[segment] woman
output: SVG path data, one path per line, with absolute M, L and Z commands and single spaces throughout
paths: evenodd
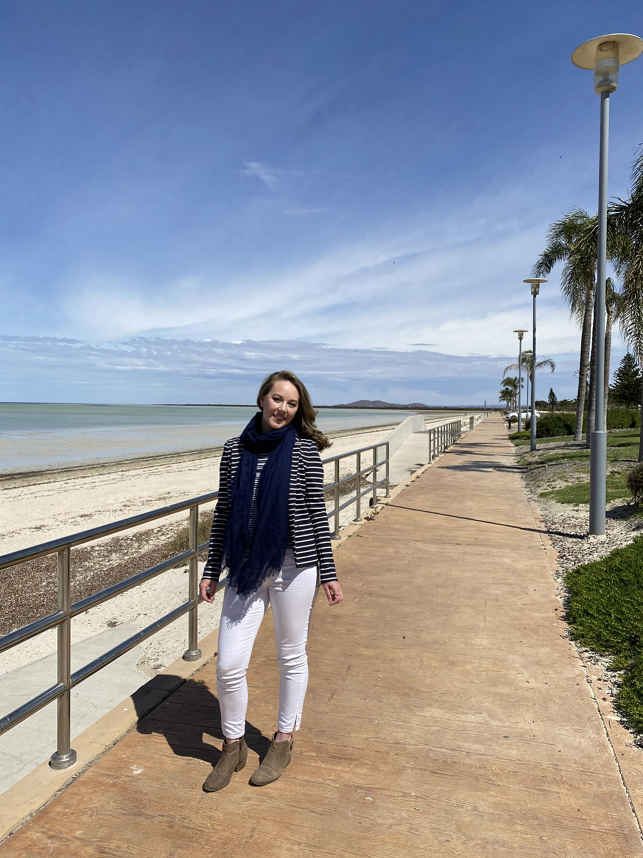
M 241 435 L 226 442 L 221 460 L 219 498 L 212 525 L 208 557 L 199 591 L 204 600 L 212 603 L 222 567 L 228 569 L 218 640 L 217 685 L 224 742 L 218 763 L 203 784 L 204 791 L 216 791 L 228 785 L 234 772 L 244 768 L 248 756 L 244 735 L 247 700 L 246 672 L 256 636 L 269 602 L 272 608 L 281 678 L 278 726 L 263 762 L 249 779 L 257 787 L 277 780 L 291 760 L 294 731 L 299 729 L 308 676 L 306 644 L 311 613 L 320 582 L 331 606 L 341 603 L 343 596 L 335 571 L 323 493 L 323 471 L 319 451 L 329 446 L 329 441 L 315 426 L 315 411 L 305 386 L 292 372 L 278 371 L 265 378 L 256 400 L 259 410 Z

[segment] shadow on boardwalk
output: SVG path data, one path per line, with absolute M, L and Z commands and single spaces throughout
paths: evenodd
M 389 508 L 399 509 L 431 515 L 440 516 L 447 518 L 473 522 L 500 527 L 541 534 L 547 534 L 550 532 L 545 529 L 534 527 L 526 527 L 504 522 L 491 521 L 487 519 L 475 518 L 437 511 L 404 506 L 394 503 L 390 503 Z M 581 539 L 585 538 L 585 534 L 575 534 L 566 532 L 552 531 L 556 535 L 572 538 Z
M 204 741 L 204 735 L 216 741 L 219 747 L 223 740 L 219 702 L 216 696 L 203 681 L 195 678 L 186 681 L 169 698 L 150 713 L 139 712 L 140 720 L 136 731 L 143 736 L 158 735 L 164 737 L 168 746 L 176 757 L 187 757 L 204 762 L 212 766 L 216 765 L 221 754 L 220 748 L 208 741 Z M 245 734 L 248 747 L 258 755 L 259 759 L 263 759 L 270 745 L 270 739 L 263 735 L 260 729 L 247 721 Z M 180 682 L 179 677 L 173 678 Z

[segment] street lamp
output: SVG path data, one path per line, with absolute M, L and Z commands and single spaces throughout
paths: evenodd
M 604 401 L 606 260 L 607 206 L 608 150 L 609 130 L 609 95 L 617 89 L 619 67 L 637 58 L 643 51 L 643 40 L 637 36 L 626 34 L 608 34 L 585 42 L 572 53 L 572 62 L 579 68 L 594 70 L 594 91 L 601 95 L 600 120 L 600 132 L 597 273 L 595 308 L 596 318 L 596 339 L 594 429 L 591 434 L 590 453 L 590 510 L 589 533 L 593 535 L 605 535 L 607 434 L 603 423 Z
M 539 293 L 540 288 L 540 284 L 547 282 L 547 279 L 537 278 L 530 278 L 522 281 L 531 285 L 531 292 L 533 299 L 533 317 L 532 330 L 533 334 L 532 355 L 531 380 L 531 407 L 530 430 L 530 451 L 536 451 L 536 428 L 535 405 L 535 384 L 536 362 L 536 298 Z
M 518 396 L 518 432 L 520 432 L 522 428 L 521 405 L 522 370 L 522 345 L 523 335 L 528 331 L 525 329 L 517 329 L 513 331 L 518 334 L 519 344 L 519 359 L 518 363 L 519 373 Z

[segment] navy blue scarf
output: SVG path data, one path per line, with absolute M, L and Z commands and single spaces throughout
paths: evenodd
M 240 438 L 241 458 L 230 489 L 230 508 L 226 528 L 223 552 L 223 564 L 229 568 L 228 578 L 240 595 L 247 595 L 255 591 L 270 574 L 281 569 L 289 539 L 289 495 L 292 460 L 296 431 L 292 424 L 265 434 L 261 433 L 261 411 L 251 419 Z M 253 531 L 249 534 L 249 527 L 257 468 L 257 456 L 269 454 L 259 477 L 256 501 L 257 511 Z

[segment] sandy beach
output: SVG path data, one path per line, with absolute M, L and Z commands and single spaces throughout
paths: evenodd
M 18 475 L 0 483 L 0 555 L 38 544 L 204 494 L 218 490 L 220 454 L 194 458 L 124 463 L 37 476 L 22 481 Z M 82 598 L 176 553 L 168 549 L 166 542 L 184 528 L 188 516 L 182 514 L 72 550 L 72 599 Z M 140 629 L 187 598 L 186 567 L 168 572 L 76 618 L 73 623 L 73 642 L 78 642 L 129 620 Z M 54 609 L 56 584 L 55 556 L 6 570 L 2 579 L 1 635 Z M 150 676 L 180 656 L 186 645 L 187 619 L 171 625 L 144 643 L 138 669 Z M 43 657 L 56 649 L 55 631 L 50 631 L 0 656 L 0 674 Z M 384 440 L 395 426 L 333 433 L 333 446 L 322 454 L 324 458 Z M 216 606 L 200 606 L 200 638 L 217 627 L 219 612 Z M 354 470 L 355 458 L 342 461 L 341 476 Z M 342 523 L 354 517 L 354 507 L 343 511 Z M 333 480 L 333 464 L 326 467 L 326 482 Z M 370 462 L 369 454 L 363 454 L 362 468 Z

